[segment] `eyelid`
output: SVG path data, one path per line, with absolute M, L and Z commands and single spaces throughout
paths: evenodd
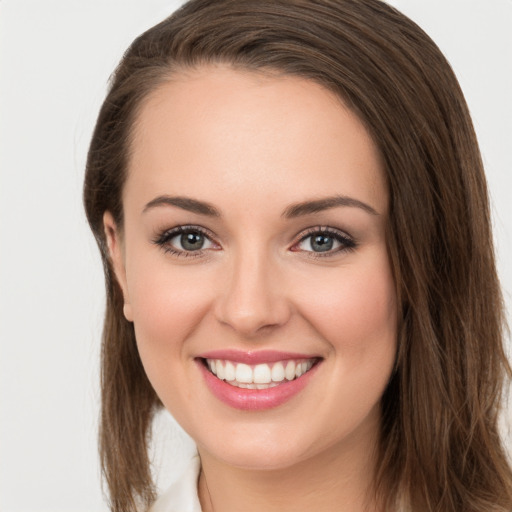
M 166 229 L 157 233 L 151 242 L 153 243 L 161 248 L 164 252 L 181 257 L 197 257 L 204 256 L 204 253 L 211 250 L 217 250 L 221 247 L 215 240 L 215 235 L 210 230 L 198 225 L 179 225 L 172 228 Z M 192 251 L 181 250 L 169 244 L 170 241 L 177 236 L 187 232 L 197 232 L 201 234 L 217 247 L 214 248 L 200 249 Z
M 357 248 L 358 243 L 354 237 L 345 231 L 327 226 L 314 226 L 303 231 L 297 236 L 295 241 L 290 249 L 294 252 L 301 252 L 306 253 L 308 257 L 319 258 L 333 256 L 345 252 L 351 251 Z M 324 234 L 329 235 L 336 239 L 342 246 L 337 249 L 323 252 L 307 251 L 296 248 L 309 237 L 316 234 Z
M 160 247 L 164 252 L 183 257 L 199 257 L 212 250 L 218 250 L 222 247 L 215 240 L 216 236 L 210 230 L 198 225 L 179 225 L 172 228 L 166 229 L 160 232 L 153 238 L 152 242 Z M 295 241 L 289 249 L 293 252 L 300 252 L 305 253 L 310 257 L 316 258 L 333 256 L 340 253 L 350 251 L 356 249 L 358 244 L 354 237 L 349 234 L 345 231 L 327 226 L 316 226 L 305 229 L 295 237 Z M 177 249 L 168 242 L 180 234 L 193 231 L 200 233 L 208 239 L 215 247 L 190 251 Z M 330 236 L 340 243 L 340 247 L 323 252 L 311 251 L 300 249 L 297 247 L 309 237 L 316 234 L 325 234 Z

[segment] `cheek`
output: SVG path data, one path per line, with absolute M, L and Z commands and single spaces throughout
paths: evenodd
M 211 302 L 203 280 L 190 277 L 184 268 L 172 268 L 164 264 L 162 269 L 155 265 L 143 266 L 141 261 L 141 267 L 131 274 L 136 277 L 130 284 L 134 327 L 139 354 L 147 376 L 156 392 L 167 408 L 181 418 L 184 404 L 188 403 L 193 399 L 190 388 L 181 384 L 186 381 L 191 368 L 190 348 L 186 341 L 192 337 Z
M 309 296 L 309 300 L 301 303 L 303 315 L 327 344 L 330 352 L 325 361 L 327 378 L 316 403 L 324 403 L 324 415 L 329 417 L 333 437 L 326 437 L 326 442 L 354 431 L 371 417 L 376 418 L 379 403 L 391 375 L 396 357 L 397 341 L 397 313 L 394 281 L 387 265 L 387 259 L 383 259 L 384 264 L 363 266 L 357 269 L 348 267 L 336 269 L 337 275 L 317 284 L 316 290 L 322 289 L 323 293 Z
M 153 360 L 156 364 L 165 360 L 169 364 L 176 361 L 176 356 L 185 356 L 183 340 L 187 339 L 201 321 L 211 302 L 211 295 L 206 277 L 200 272 L 191 273 L 186 266 L 172 266 L 163 262 L 161 255 L 158 264 L 153 260 L 143 257 L 134 259 L 134 263 L 128 269 L 128 289 L 137 341 L 142 360 L 149 374 Z
M 393 280 L 386 257 L 381 257 L 371 264 L 352 269 L 347 267 L 338 269 L 332 275 L 317 283 L 315 295 L 303 293 L 302 309 L 316 329 L 331 345 L 333 350 L 342 354 L 362 357 L 367 350 L 372 349 L 375 355 L 382 350 L 386 351 L 393 350 L 396 342 L 396 294 Z

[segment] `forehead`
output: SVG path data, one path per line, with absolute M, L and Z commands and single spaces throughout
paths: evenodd
M 278 196 L 291 202 L 303 200 L 307 197 L 340 194 L 360 196 L 373 204 L 378 211 L 386 211 L 387 195 L 378 151 L 361 121 L 336 95 L 314 82 L 302 78 L 237 70 L 224 66 L 207 66 L 178 73 L 151 93 L 141 106 L 134 127 L 125 196 L 134 191 L 148 201 L 158 194 L 195 194 L 214 202 L 217 194 L 253 197 L 259 195 Z

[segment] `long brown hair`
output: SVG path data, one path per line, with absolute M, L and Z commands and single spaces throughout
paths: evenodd
M 386 510 L 393 510 L 400 504 L 415 511 L 464 512 L 512 511 L 512 472 L 497 427 L 504 388 L 512 373 L 503 346 L 503 305 L 495 267 L 486 183 L 476 138 L 464 98 L 451 68 L 433 41 L 413 22 L 380 0 L 193 0 L 135 40 L 117 68 L 97 122 L 88 156 L 84 192 L 87 216 L 103 257 L 107 292 L 107 307 L 103 334 L 100 454 L 113 512 L 129 512 L 148 507 L 155 497 L 147 451 L 153 414 L 161 404 L 146 377 L 136 347 L 133 325 L 123 318 L 123 299 L 108 255 L 102 223 L 103 212 L 110 211 L 120 227 L 123 221 L 121 197 L 130 151 L 130 136 L 137 112 L 146 96 L 180 69 L 221 62 L 237 68 L 285 73 L 315 81 L 340 96 L 365 124 L 380 151 L 390 196 L 388 242 L 400 307 L 397 367 L 382 400 L 382 425 L 375 489 Z

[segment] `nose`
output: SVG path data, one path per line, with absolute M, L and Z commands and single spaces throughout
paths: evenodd
M 291 314 L 291 305 L 286 296 L 282 274 L 269 256 L 262 254 L 258 255 L 253 252 L 241 255 L 232 261 L 227 273 L 228 277 L 221 286 L 217 298 L 215 309 L 216 318 L 221 323 L 229 327 L 244 337 L 256 337 L 272 329 L 287 324 Z

